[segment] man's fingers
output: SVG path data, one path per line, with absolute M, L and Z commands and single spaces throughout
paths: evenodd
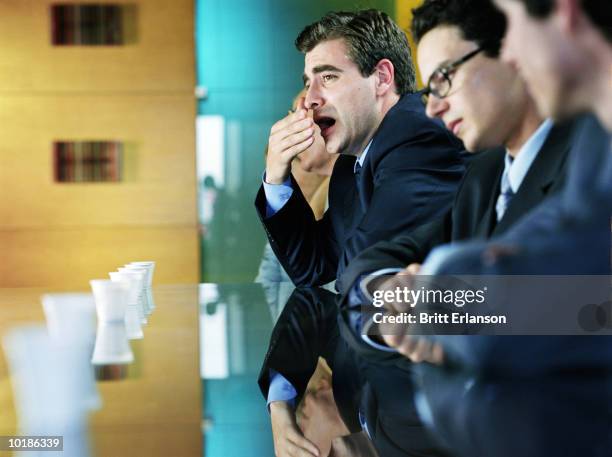
M 314 130 L 313 128 L 308 128 L 308 129 L 295 133 L 292 135 L 287 137 L 278 144 L 278 148 L 281 155 L 286 155 L 286 152 L 292 147 L 310 138 L 313 138 Z
M 410 360 L 415 363 L 419 363 L 430 359 L 433 343 L 423 338 L 419 338 L 413 350 L 409 355 Z
M 391 347 L 396 348 L 401 344 L 404 336 L 402 335 L 393 334 L 388 331 L 388 328 L 386 332 L 381 328 L 382 337 L 386 344 Z
M 483 262 L 487 265 L 492 266 L 503 258 L 516 255 L 521 251 L 517 246 L 511 245 L 493 244 L 484 251 L 482 255 Z
M 319 451 L 316 445 L 315 445 L 309 440 L 303 436 L 297 433 L 290 433 L 287 438 L 290 442 L 299 448 L 298 451 L 303 452 L 300 454 L 295 455 L 313 456 L 319 456 Z
M 414 337 L 407 335 L 384 336 L 385 341 L 391 346 L 395 347 L 400 353 L 415 363 L 428 362 L 433 364 L 440 365 L 444 362 L 444 352 L 443 348 L 440 344 L 421 337 Z
M 442 345 L 438 343 L 434 343 L 431 352 L 431 356 L 429 360 L 428 361 L 433 364 L 440 365 L 444 362 L 444 351 Z
M 414 276 L 404 271 L 402 271 L 389 278 L 389 279 L 381 284 L 380 289 L 384 291 L 395 291 L 398 289 L 403 290 L 406 288 L 411 289 L 414 283 Z M 408 312 L 412 309 L 411 303 L 402 301 L 385 301 L 385 307 L 393 312 L 399 313 Z
M 304 131 L 308 129 L 314 131 L 314 123 L 311 118 L 307 118 L 298 121 L 287 126 L 285 128 L 270 135 L 270 143 L 273 145 L 278 144 L 282 144 L 282 141 L 294 135 Z
M 408 335 L 404 335 L 401 344 L 398 345 L 397 348 L 400 353 L 410 359 L 410 354 L 414 351 L 416 347 L 417 341 L 416 339 Z
M 281 131 L 286 128 L 292 124 L 299 122 L 304 120 L 312 122 L 312 120 L 307 118 L 307 114 L 306 110 L 298 109 L 297 111 L 288 115 L 282 119 L 276 122 L 272 127 L 270 132 L 271 136 Z
M 271 136 L 282 130 L 295 122 L 306 118 L 306 112 L 303 110 L 297 110 L 297 111 L 289 114 L 275 123 L 271 128 L 270 134 Z
M 421 267 L 421 264 L 417 263 L 412 263 L 405 269 L 407 273 L 414 275 L 418 274 Z
M 288 162 L 290 161 L 299 154 L 310 147 L 313 143 L 314 137 L 310 136 L 303 141 L 291 147 L 282 153 Z

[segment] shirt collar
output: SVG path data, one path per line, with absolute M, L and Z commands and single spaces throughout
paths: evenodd
M 509 183 L 513 193 L 516 193 L 529 170 L 531 165 L 535 159 L 549 134 L 553 124 L 552 119 L 546 119 L 523 145 L 514 158 L 507 152 L 505 158 L 505 169 L 508 174 Z
M 368 152 L 372 143 L 372 140 L 370 140 L 363 152 L 357 159 L 355 162 L 354 169 L 354 173 L 356 173 L 357 169 L 357 165 L 358 163 L 360 167 L 362 167 Z

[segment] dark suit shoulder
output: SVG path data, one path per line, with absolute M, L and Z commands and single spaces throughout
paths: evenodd
M 478 218 L 482 216 L 481 212 L 486 210 L 486 207 L 491 196 L 497 194 L 497 188 L 504 166 L 504 157 L 506 153 L 505 148 L 499 147 L 482 151 L 474 154 L 460 183 L 453 206 L 456 214 L 460 220 L 464 220 L 466 213 L 476 212 Z
M 506 151 L 504 147 L 498 147 L 475 153 L 474 155 L 470 160 L 464 178 L 464 182 L 473 176 L 483 177 L 482 176 L 488 173 L 497 173 L 500 167 L 500 165 L 503 166 Z
M 445 128 L 440 121 L 431 119 L 426 115 L 419 94 L 406 94 L 389 110 L 373 138 L 368 160 L 374 166 L 388 154 L 399 149 L 413 150 L 414 152 L 421 151 L 420 145 L 430 146 L 432 155 L 426 156 L 419 154 L 418 160 L 423 161 L 430 159 L 437 159 L 436 155 L 443 155 L 445 160 L 451 159 L 461 161 L 459 155 L 464 149 L 463 144 Z M 403 150 L 404 161 L 411 160 Z

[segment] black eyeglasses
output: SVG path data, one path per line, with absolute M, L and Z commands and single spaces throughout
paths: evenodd
M 426 105 L 430 94 L 440 99 L 442 99 L 448 96 L 450 92 L 452 84 L 451 79 L 451 74 L 461 65 L 469 60 L 483 50 L 482 46 L 477 48 L 457 60 L 435 70 L 429 78 L 426 88 L 421 91 L 422 102 Z

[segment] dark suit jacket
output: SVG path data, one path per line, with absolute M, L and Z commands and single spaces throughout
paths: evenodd
M 429 403 L 435 432 L 459 456 L 495 455 L 501 457 L 519 455 L 529 456 L 556 455 L 575 457 L 586 455 L 597 457 L 612 456 L 612 339 L 607 336 L 437 336 L 459 373 L 420 365 L 423 393 Z M 442 267 L 441 274 L 593 274 L 609 285 L 611 249 L 610 222 L 612 214 L 612 153 L 610 136 L 592 116 L 579 120 L 570 155 L 567 184 L 559 195 L 539 206 L 495 242 L 518 243 L 522 250 L 516 255 L 504 257 L 494 264 L 484 265 L 480 259 L 486 242 L 471 246 L 468 253 L 459 253 Z M 465 432 L 466 421 L 473 425 L 469 434 Z
M 568 162 L 568 178 L 563 190 L 545 201 L 515 224 L 509 230 L 486 243 L 478 241 L 461 243 L 438 268 L 437 275 L 465 275 L 609 275 L 611 268 L 611 250 L 610 223 L 612 215 L 612 137 L 592 115 L 584 115 L 576 120 Z M 518 254 L 501 256 L 496 262 L 483 264 L 482 254 L 491 244 L 511 246 Z
M 413 400 L 413 388 L 411 367 L 400 359 L 398 364 L 382 364 L 359 357 L 338 333 L 336 295 L 326 290 L 317 288 L 301 288 L 294 291 L 275 326 L 258 381 L 264 397 L 268 396 L 271 369 L 282 374 L 296 389 L 299 399 L 303 396 L 308 382 L 315 369 L 319 355 L 324 357 L 332 369 L 334 398 L 341 416 L 351 432 L 362 430 L 357 417 L 360 411 L 365 417 L 372 440 L 380 456 L 391 457 L 402 457 L 409 456 L 420 457 L 444 455 L 426 430 L 417 414 Z
M 493 265 L 482 265 L 481 252 L 487 243 L 477 243 L 469 256 L 460 257 L 460 253 L 445 266 L 441 274 L 486 274 L 509 275 L 517 274 L 594 275 L 608 285 L 612 265 L 610 260 L 611 244 L 610 224 L 612 215 L 612 158 L 611 137 L 591 115 L 578 120 L 570 154 L 567 184 L 559 194 L 540 205 L 504 234 L 496 239 L 497 243 L 520 243 L 521 251 L 516 255 L 503 257 Z M 565 336 L 532 339 L 508 337 L 453 337 L 438 337 L 452 354 L 456 363 L 477 372 L 493 372 L 509 375 L 542 375 L 548 372 L 569 369 L 612 366 L 612 345 L 609 337 Z
M 612 389 L 612 375 L 579 370 L 562 372 L 548 376 L 517 378 L 506 375 L 498 377 L 471 376 L 464 373 L 440 369 L 424 364 L 418 366 L 421 394 L 429 407 L 430 425 L 444 445 L 457 457 L 530 457 L 553 456 L 576 457 L 606 457 L 612 455 Z
M 422 263 L 432 249 L 439 245 L 454 241 L 477 238 L 484 239 L 504 233 L 524 215 L 534 208 L 548 196 L 558 191 L 562 187 L 566 171 L 567 156 L 571 146 L 572 128 L 571 123 L 564 123 L 553 127 L 522 183 L 517 193 L 511 201 L 501 221 L 496 220 L 496 204 L 500 189 L 500 182 L 504 167 L 505 148 L 499 148 L 479 153 L 472 161 L 460 185 L 452 207 L 445 215 L 408 233 L 399 236 L 390 241 L 381 241 L 365 251 L 352 260 L 338 283 L 339 290 L 344 293 L 361 275 L 386 267 L 404 267 L 413 262 Z
M 263 185 L 259 191 L 255 203 L 258 214 L 265 228 L 272 248 L 294 283 L 302 286 L 321 285 L 334 280 L 352 258 L 364 249 L 378 241 L 391 238 L 399 233 L 409 231 L 443 214 L 450 204 L 464 170 L 461 157 L 462 145 L 439 123 L 427 118 L 417 93 L 403 96 L 388 112 L 374 136 L 357 184 L 354 172 L 355 157 L 341 155 L 334 166 L 329 188 L 329 208 L 321 221 L 316 221 L 309 206 L 293 180 L 294 191 L 289 201 L 272 217 L 266 218 L 266 201 Z

